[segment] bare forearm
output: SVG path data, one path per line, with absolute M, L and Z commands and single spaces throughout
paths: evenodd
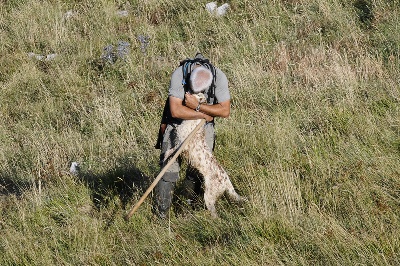
M 229 103 L 221 104 L 218 103 L 213 105 L 201 104 L 200 107 L 199 112 L 200 112 L 204 113 L 213 117 L 223 117 L 225 118 L 229 116 L 230 112 L 230 107 L 225 105 L 229 105 Z
M 200 109 L 199 111 L 213 117 L 228 117 L 230 113 L 230 100 L 226 100 L 228 101 L 221 102 L 213 105 L 204 104 L 206 103 L 200 105 Z M 185 96 L 185 105 L 191 109 L 196 109 L 199 103 L 197 99 L 197 98 L 190 94 L 186 93 Z
M 172 115 L 173 117 L 185 120 L 202 119 L 206 119 L 206 114 L 202 112 L 196 112 L 196 111 L 185 106 L 183 106 L 178 109 L 175 109 L 173 113 L 172 111 Z
M 185 120 L 204 119 L 208 121 L 212 121 L 213 117 L 206 114 L 202 112 L 198 112 L 191 108 L 183 105 L 181 99 L 173 97 L 170 97 L 169 100 L 170 105 L 170 109 L 172 117 Z

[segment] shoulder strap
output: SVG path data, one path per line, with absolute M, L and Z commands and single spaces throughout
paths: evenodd
M 183 64 L 181 61 L 182 71 L 182 84 L 184 88 L 185 88 L 188 83 L 189 73 L 189 69 L 190 71 L 192 63 L 191 59 L 186 59 L 188 60 L 183 61 Z
M 217 101 L 215 97 L 216 79 L 217 78 L 216 71 L 215 67 L 211 64 L 208 64 L 208 68 L 209 68 L 213 75 L 213 79 L 209 89 L 208 97 L 207 102 L 215 104 L 217 103 Z

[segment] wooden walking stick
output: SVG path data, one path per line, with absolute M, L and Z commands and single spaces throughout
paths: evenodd
M 187 137 L 181 145 L 174 155 L 163 168 L 150 186 L 146 191 L 144 194 L 125 217 L 125 220 L 128 220 L 140 206 L 154 188 L 167 170 L 177 158 L 183 150 L 187 145 L 189 141 L 200 128 L 205 124 L 206 120 L 202 118 L 202 120 L 196 127 Z

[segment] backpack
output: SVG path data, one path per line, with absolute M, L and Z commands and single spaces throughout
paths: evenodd
M 201 53 L 197 53 L 194 58 L 188 58 L 180 62 L 179 66 L 182 66 L 182 85 L 185 92 L 189 91 L 190 89 L 189 81 L 191 72 L 190 72 L 192 64 L 199 64 L 207 68 L 212 72 L 213 76 L 213 80 L 208 90 L 207 103 L 211 103 L 214 104 L 218 102 L 215 97 L 216 77 L 216 71 L 214 66 L 210 63 L 208 59 L 204 57 Z M 158 134 L 158 138 L 155 147 L 157 149 L 161 149 L 161 145 L 162 143 L 163 137 L 167 124 L 173 122 L 174 120 L 172 117 L 170 110 L 169 101 L 167 97 L 164 107 Z

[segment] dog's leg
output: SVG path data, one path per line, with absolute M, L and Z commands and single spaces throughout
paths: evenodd
M 235 190 L 230 180 L 231 179 L 226 179 L 226 183 L 227 190 L 226 190 L 228 194 L 231 199 L 236 201 L 239 202 L 245 201 L 245 199 L 238 194 Z
M 190 147 L 191 162 L 193 167 L 197 168 L 204 178 L 204 185 L 205 189 L 204 194 L 204 200 L 207 207 L 213 217 L 217 217 L 216 209 L 215 204 L 218 198 L 226 191 L 233 200 L 239 201 L 241 200 L 241 196 L 237 194 L 230 180 L 228 175 L 221 165 L 219 165 L 215 157 L 214 157 L 209 149 L 203 148 L 205 144 L 201 145 L 198 143 Z M 195 153 L 198 157 L 196 158 L 194 157 Z M 200 148 L 202 152 L 195 152 L 200 150 Z
M 215 206 L 216 200 L 218 196 L 214 194 L 211 186 L 209 185 L 211 184 L 205 184 L 204 199 L 207 209 L 210 211 L 211 215 L 213 218 L 217 218 L 218 216 Z

